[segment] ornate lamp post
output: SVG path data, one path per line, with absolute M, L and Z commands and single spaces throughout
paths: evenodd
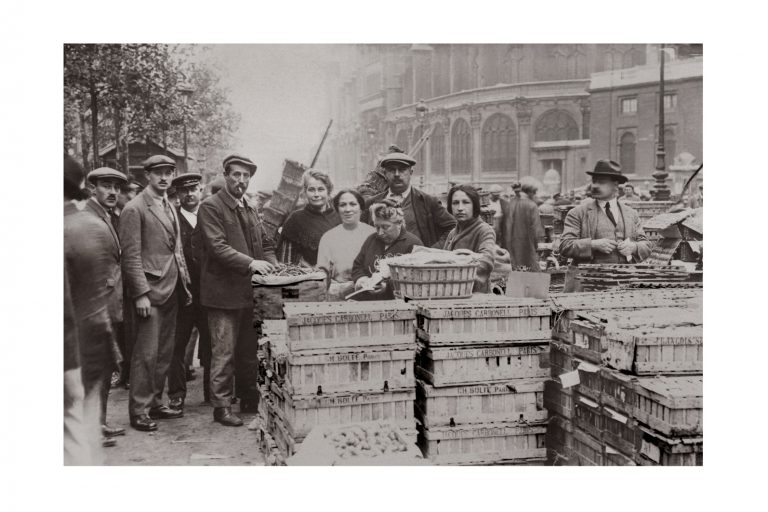
M 658 138 L 656 150 L 656 159 L 655 172 L 651 175 L 656 181 L 652 194 L 654 201 L 668 201 L 670 198 L 670 191 L 668 186 L 665 181 L 669 175 L 665 167 L 665 148 L 664 139 L 665 129 L 664 106 L 664 96 L 665 92 L 664 81 L 665 49 L 665 44 L 660 44 L 660 74 L 659 97 L 659 119 L 658 123 L 659 127 Z

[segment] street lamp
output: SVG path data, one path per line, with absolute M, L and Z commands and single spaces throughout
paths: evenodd
M 659 126 L 658 138 L 656 150 L 656 159 L 655 172 L 651 174 L 655 180 L 653 197 L 654 201 L 668 201 L 670 198 L 670 190 L 665 181 L 669 175 L 665 167 L 665 150 L 664 137 L 665 133 L 664 100 L 665 90 L 664 77 L 665 55 L 665 44 L 660 44 L 660 73 L 659 96 L 659 118 L 658 122 Z
M 189 102 L 189 99 L 195 90 L 187 82 L 180 84 L 177 88 L 178 92 L 181 94 L 183 103 L 185 110 L 183 116 L 183 146 L 185 167 L 188 167 L 188 144 L 187 136 L 186 113 L 186 108 Z M 184 170 L 188 172 L 188 168 Z

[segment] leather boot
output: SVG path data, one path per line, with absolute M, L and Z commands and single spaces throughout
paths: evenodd
M 243 425 L 242 419 L 240 418 L 231 411 L 231 407 L 220 407 L 214 409 L 214 421 L 226 426 L 238 427 Z

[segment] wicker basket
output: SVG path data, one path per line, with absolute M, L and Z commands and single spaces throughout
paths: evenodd
M 453 264 L 413 265 L 390 264 L 391 281 L 395 297 L 401 299 L 407 298 L 414 299 L 463 298 L 471 297 L 476 275 L 477 267 L 475 263 L 464 265 Z

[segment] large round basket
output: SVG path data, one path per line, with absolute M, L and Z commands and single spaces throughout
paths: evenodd
M 411 265 L 389 264 L 394 296 L 400 299 L 408 298 L 413 299 L 464 298 L 471 297 L 477 269 L 476 263 L 461 265 L 453 264 Z

